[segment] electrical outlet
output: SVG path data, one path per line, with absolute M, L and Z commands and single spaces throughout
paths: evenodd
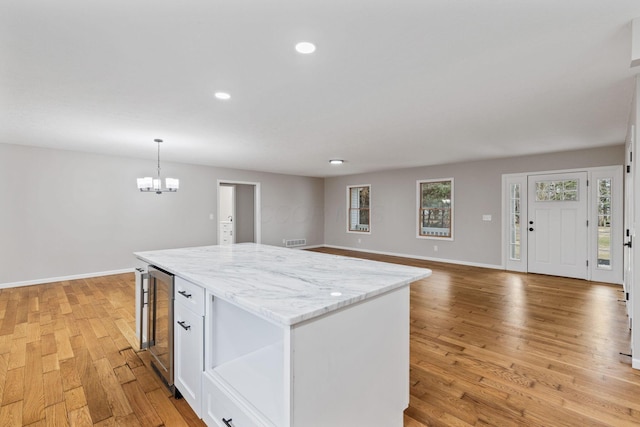
M 211 220 L 214 220 L 214 215 L 212 212 L 209 216 L 210 221 Z
M 358 244 L 361 244 L 361 238 L 358 238 Z
M 436 245 L 434 245 L 434 252 L 438 252 L 438 246 Z

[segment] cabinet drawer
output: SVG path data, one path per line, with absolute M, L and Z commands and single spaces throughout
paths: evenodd
M 220 388 L 215 380 L 208 375 L 210 374 L 203 374 L 203 412 L 202 417 L 208 427 L 229 427 L 223 421 L 223 417 L 233 427 L 265 427 L 269 425 L 257 422 L 238 406 L 227 393 Z
M 177 276 L 175 278 L 175 301 L 188 307 L 195 313 L 200 315 L 204 315 L 204 307 L 205 293 L 204 288 L 201 287 L 185 280 Z

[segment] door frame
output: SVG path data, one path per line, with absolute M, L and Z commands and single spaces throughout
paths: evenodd
M 625 243 L 624 256 L 624 267 L 623 282 L 625 294 L 624 298 L 627 303 L 626 306 L 629 319 L 629 328 L 631 329 L 633 321 L 634 309 L 634 300 L 633 296 L 634 290 L 634 245 L 638 244 L 632 240 L 636 237 L 635 229 L 635 197 L 634 193 L 636 186 L 636 172 L 633 160 L 635 149 L 635 126 L 631 124 L 625 145 L 625 166 L 626 168 L 624 176 L 625 182 L 625 204 L 624 239 Z M 633 345 L 633 334 L 632 336 L 632 347 Z
M 219 227 L 220 209 L 220 185 L 249 185 L 254 186 L 254 227 L 255 243 L 260 244 L 261 242 L 261 186 L 260 182 L 251 182 L 234 180 L 218 179 L 216 187 L 216 204 L 217 216 L 216 221 L 217 227 Z M 219 245 L 220 238 L 218 229 L 216 229 L 217 241 Z M 234 225 L 234 235 L 235 233 L 235 223 Z
M 597 212 L 595 201 L 596 185 L 591 184 L 596 179 L 603 177 L 611 177 L 613 181 L 612 202 L 613 209 L 612 211 L 613 221 L 611 243 L 612 270 L 607 270 L 603 275 L 603 270 L 597 268 L 597 227 L 590 226 L 587 233 L 587 254 L 589 262 L 586 280 L 594 280 L 617 284 L 623 284 L 623 262 L 622 239 L 624 223 L 623 191 L 624 187 L 623 178 L 623 168 L 620 164 L 614 166 L 538 171 L 502 175 L 502 253 L 503 267 L 510 271 L 528 272 L 528 254 L 526 249 L 528 245 L 526 226 L 528 219 L 528 193 L 527 182 L 529 176 L 581 172 L 586 172 L 589 183 L 587 194 L 587 219 L 590 225 L 596 224 L 595 216 Z M 510 189 L 512 184 L 520 184 L 520 260 L 512 260 L 509 252 L 510 244 L 510 222 Z

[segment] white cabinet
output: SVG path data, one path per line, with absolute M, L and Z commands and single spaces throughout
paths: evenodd
M 401 288 L 333 312 L 290 326 L 277 324 L 242 309 L 207 292 L 205 322 L 205 369 L 202 386 L 203 398 L 202 417 L 209 427 L 305 427 L 344 426 L 399 427 L 403 425 L 403 412 L 409 402 L 409 287 Z
M 204 363 L 204 289 L 177 276 L 175 280 L 174 343 L 174 382 L 175 386 L 197 415 L 201 417 L 202 378 Z
M 219 235 L 220 233 L 219 242 L 220 245 L 229 245 L 235 242 L 233 235 L 233 222 L 229 221 L 221 221 L 219 224 Z
M 203 419 L 209 427 L 280 426 L 287 426 L 284 382 L 288 368 L 285 363 L 284 342 L 288 329 L 265 320 L 207 292 L 205 343 L 205 376 L 203 384 L 204 404 Z

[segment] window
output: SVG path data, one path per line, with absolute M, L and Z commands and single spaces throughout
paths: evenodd
M 610 270 L 612 268 L 611 263 L 611 239 L 612 235 L 611 220 L 612 216 L 611 207 L 612 191 L 611 193 L 612 178 L 599 178 L 597 181 L 597 225 L 598 229 L 597 248 L 597 268 L 600 269 Z
M 347 186 L 348 207 L 348 232 L 359 232 L 370 233 L 370 185 L 361 185 L 357 186 Z
M 428 180 L 418 181 L 418 237 L 446 239 L 453 240 L 453 177 L 448 179 Z
M 509 248 L 510 246 L 509 255 L 511 260 L 521 260 L 521 227 L 520 223 L 521 217 L 521 185 L 518 183 L 513 183 L 510 185 L 509 198 L 510 202 L 509 217 L 509 233 L 510 237 Z

